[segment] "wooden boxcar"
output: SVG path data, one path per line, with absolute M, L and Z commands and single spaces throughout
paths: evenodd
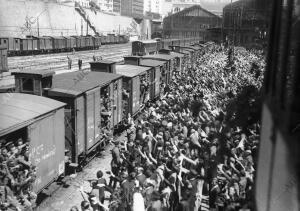
M 101 88 L 105 86 L 113 86 L 116 82 L 121 85 L 122 76 L 115 74 L 96 72 L 83 72 L 74 72 L 57 75 L 54 76 L 52 88 L 48 91 L 47 96 L 63 102 L 67 104 L 65 112 L 66 132 L 66 148 L 71 152 L 70 156 L 73 163 L 77 163 L 83 160 L 100 144 L 102 139 L 101 130 L 101 118 L 100 114 L 101 110 Z M 110 94 L 115 94 L 113 87 L 108 97 L 115 99 Z M 122 94 L 118 94 L 119 98 Z M 113 100 L 112 103 L 116 103 Z
M 100 49 L 98 48 L 101 47 L 101 36 L 95 36 L 94 39 L 94 44 L 96 49 Z
M 65 137 L 64 118 L 64 108 L 65 104 L 51 99 L 39 96 L 19 93 L 2 93 L 0 96 L 0 138 L 10 142 L 16 142 L 18 138 L 22 138 L 24 141 L 29 140 L 29 157 L 32 164 L 37 167 L 36 178 L 35 182 L 33 185 L 33 190 L 38 193 L 52 182 L 57 179 L 60 175 L 64 173 L 65 165 L 65 148 L 64 141 Z
M 84 36 L 80 36 L 78 37 L 80 41 L 80 47 L 81 49 L 85 49 L 87 47 L 86 42 L 86 40 Z
M 113 34 L 107 34 L 107 44 L 113 44 L 115 40 L 115 35 Z
M 85 36 L 86 49 L 93 49 L 94 47 L 93 37 L 91 36 Z
M 53 41 L 53 50 L 57 52 L 61 52 L 66 50 L 67 48 L 67 39 L 65 37 L 61 36 L 56 36 L 58 37 L 52 37 Z
M 0 37 L 0 48 L 7 48 L 8 52 L 8 55 L 16 55 L 20 54 L 21 43 L 20 42 L 20 38 L 4 37 Z
M 160 81 L 162 69 L 163 69 L 166 62 L 162 61 L 155 60 L 149 59 L 142 59 L 141 57 L 137 56 L 125 56 L 124 59 L 125 64 L 136 65 L 147 67 L 151 68 L 147 73 L 149 80 L 149 94 L 150 100 L 154 100 L 155 98 L 159 96 L 160 92 Z
M 69 51 L 73 51 L 71 50 L 76 49 L 77 45 L 76 40 L 76 38 L 75 38 L 71 36 L 72 37 L 69 37 L 70 42 L 70 46 L 67 47 L 69 47 Z
M 27 54 L 28 52 L 28 39 L 24 38 L 21 38 L 20 43 L 20 49 L 22 53 L 23 54 Z
M 40 50 L 47 52 L 51 52 L 53 49 L 53 41 L 52 37 L 44 36 L 42 37 L 38 37 L 40 45 Z
M 176 63 L 176 56 L 173 56 L 169 54 L 164 54 L 158 53 L 160 54 L 149 55 L 143 56 L 143 58 L 148 59 L 152 59 L 161 61 L 165 61 L 167 62 L 167 66 L 165 70 L 164 68 L 164 72 L 162 72 L 162 83 L 167 84 L 169 84 L 172 76 L 173 71 L 176 70 L 177 70 Z
M 76 50 L 80 48 L 81 45 L 79 36 L 70 36 L 74 38 L 75 38 L 76 46 L 75 50 L 76 48 Z
M 107 36 L 103 35 L 101 35 L 101 44 L 105 45 L 106 43 L 107 45 Z
M 111 119 L 111 126 L 115 127 L 116 126 L 122 121 L 123 117 L 122 95 L 122 91 L 123 87 L 121 78 L 101 89 L 107 90 L 107 91 L 109 95 L 111 104 L 113 109 L 111 110 L 112 114 Z M 96 72 L 103 72 L 107 73 L 116 74 L 116 62 L 111 61 L 107 60 L 100 60 L 102 61 L 90 62 L 91 71 Z
M 9 71 L 8 70 L 8 66 L 7 55 L 8 51 L 7 53 L 7 48 L 1 48 L 0 46 L 0 73 L 5 72 Z
M 152 76 L 150 76 L 154 79 L 152 82 L 150 86 L 150 99 L 153 100 L 158 97 L 159 97 L 161 91 L 160 88 L 161 77 L 161 73 L 163 70 L 164 66 L 166 62 L 162 61 L 155 60 L 149 59 L 141 59 L 140 64 L 141 66 L 150 67 L 153 69 Z
M 194 61 L 196 58 L 196 52 L 197 50 L 191 46 L 182 46 L 174 45 L 169 47 L 172 49 L 170 50 L 180 53 L 188 54 L 188 62 L 194 62 Z
M 140 110 L 141 107 L 143 103 L 143 97 L 141 91 L 141 81 L 145 78 L 147 77 L 147 72 L 152 68 L 139 66 L 131 65 L 116 65 L 116 73 L 124 76 L 123 79 L 123 88 L 129 95 L 129 96 L 125 105 L 124 106 L 124 112 L 126 116 L 127 116 L 129 112 L 132 116 L 136 115 Z
M 144 40 L 142 41 L 136 41 L 132 42 L 132 55 L 137 56 L 141 56 L 146 55 L 153 54 L 157 52 L 157 41 L 153 40 Z
M 37 52 L 39 50 L 38 46 L 39 48 L 39 43 L 38 45 L 39 41 L 38 38 L 33 36 L 29 37 L 32 39 L 32 50 L 33 52 Z
M 119 43 L 127 43 L 128 41 L 126 35 L 119 35 Z

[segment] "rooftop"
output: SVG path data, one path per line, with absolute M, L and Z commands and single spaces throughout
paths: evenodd
M 2 136 L 22 128 L 34 122 L 36 118 L 60 108 L 62 108 L 65 104 L 55 100 L 48 98 L 35 95 L 18 93 L 1 93 L 0 96 L 0 136 Z
M 51 90 L 58 90 L 58 89 L 67 93 L 73 93 L 73 95 L 78 95 L 94 88 L 104 86 L 113 81 L 123 76 L 121 76 L 121 75 L 109 73 L 101 72 L 79 71 L 75 71 L 77 72 L 73 72 L 56 75 L 53 78 L 53 84 Z

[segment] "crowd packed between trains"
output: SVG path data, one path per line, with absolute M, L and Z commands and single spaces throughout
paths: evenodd
M 86 195 L 86 200 L 82 201 L 81 210 L 131 210 L 135 211 L 150 210 L 242 210 L 253 210 L 252 197 L 257 148 L 259 137 L 259 117 L 254 117 L 257 112 L 255 106 L 258 94 L 262 84 L 262 72 L 264 65 L 261 51 L 247 51 L 241 48 L 234 51 L 234 61 L 228 62 L 228 50 L 216 45 L 214 45 L 198 58 L 196 64 L 188 67 L 185 71 L 177 72 L 173 75 L 172 82 L 167 88 L 164 96 L 155 103 L 148 103 L 138 120 L 128 119 L 127 138 L 121 141 L 115 141 L 112 151 L 111 174 L 109 185 L 104 178 L 101 170 L 97 172 L 98 181 L 94 183 L 92 192 Z M 105 191 L 111 192 L 111 199 L 108 207 L 104 201 Z M 243 106 L 249 113 L 242 113 L 237 107 Z M 76 206 L 70 210 L 79 210 Z M 84 196 L 86 191 L 80 190 Z M 231 63 L 230 68 L 227 63 Z
M 35 206 L 36 194 L 32 190 L 32 185 L 35 179 L 36 168 L 29 161 L 29 143 L 24 141 L 21 137 L 14 142 L 8 142 L 5 140 L 0 140 L 1 155 L 0 156 L 0 210 L 30 210 Z

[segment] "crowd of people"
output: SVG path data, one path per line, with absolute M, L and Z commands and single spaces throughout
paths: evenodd
M 233 60 L 229 61 L 229 50 L 215 44 L 206 49 L 194 64 L 188 64 L 184 70 L 173 73 L 171 84 L 167 85 L 163 96 L 155 102 L 149 102 L 135 122 L 129 115 L 127 135 L 123 141 L 115 141 L 112 151 L 111 172 L 109 184 L 103 178 L 103 172 L 99 171 L 97 175 L 97 180 L 93 185 L 94 193 L 90 195 L 89 199 L 82 202 L 82 210 L 149 211 L 160 210 L 184 211 L 213 210 L 253 210 L 253 190 L 257 151 L 260 127 L 259 117 L 255 118 L 251 117 L 257 110 L 242 115 L 233 104 L 245 105 L 244 109 L 253 109 L 254 102 L 259 100 L 258 96 L 262 83 L 264 64 L 263 53 L 259 51 L 249 51 L 242 48 L 236 48 L 230 53 Z M 111 192 L 110 206 L 104 206 L 104 190 Z M 246 98 L 241 97 L 245 89 L 248 89 Z
M 21 138 L 15 140 L 15 142 L 7 141 L 3 139 L 0 140 L 0 148 L 1 152 L 0 157 L 0 210 L 32 210 L 35 206 L 35 202 L 37 197 L 35 193 L 32 188 L 33 183 L 36 177 L 36 167 L 32 165 L 29 161 L 29 142 L 26 142 Z

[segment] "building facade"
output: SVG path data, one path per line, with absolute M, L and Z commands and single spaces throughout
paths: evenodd
M 253 0 L 240 0 L 235 2 L 224 7 L 223 12 L 223 17 L 224 21 L 223 24 L 225 39 L 229 42 L 235 45 L 241 45 L 245 46 L 249 45 L 264 45 L 267 40 L 267 34 L 269 26 L 270 8 L 263 8 L 258 5 L 257 1 Z
M 139 18 L 139 19 L 143 18 L 144 6 L 144 1 L 142 0 L 122 0 L 121 3 L 121 15 L 126 16 L 132 17 L 135 18 Z
M 181 11 L 164 18 L 163 23 L 163 36 L 166 38 L 174 38 L 193 37 L 197 37 L 205 41 L 209 40 L 209 34 L 210 34 L 209 30 L 213 28 L 221 28 L 222 24 L 222 18 L 214 14 L 198 5 L 185 9 Z
M 195 5 L 201 5 L 201 0 L 161 0 L 161 13 L 163 17 L 167 16 L 174 13 L 178 12 L 186 8 L 191 7 Z
M 109 12 L 112 13 L 113 11 L 113 0 L 98 0 L 98 1 L 97 3 L 100 8 L 101 11 Z
M 113 12 L 119 14 L 121 14 L 121 0 L 113 0 Z
M 163 0 L 144 0 L 144 15 L 147 12 L 156 13 L 161 15 L 162 13 L 162 6 Z

